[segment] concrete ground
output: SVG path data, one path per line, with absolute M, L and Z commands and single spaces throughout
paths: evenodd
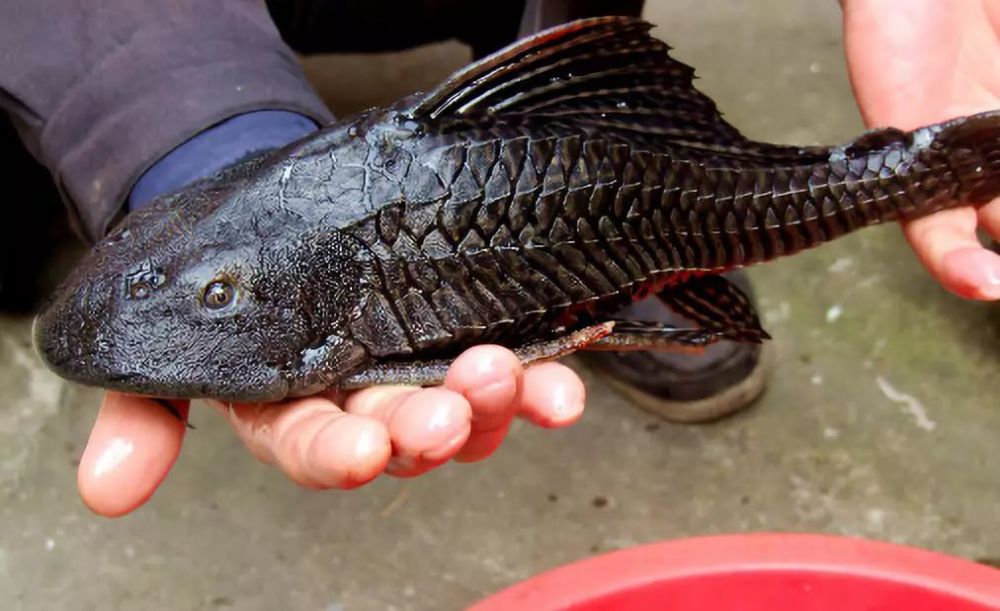
M 895 227 L 884 227 L 754 271 L 765 320 L 776 341 L 777 369 L 766 395 L 751 411 L 710 426 L 672 426 L 639 411 L 584 370 L 590 395 L 588 411 L 578 426 L 556 432 L 517 427 L 500 453 L 478 465 L 450 465 L 415 481 L 385 479 L 356 492 L 305 492 L 251 458 L 214 414 L 196 410 L 184 454 L 163 488 L 144 509 L 119 521 L 103 520 L 88 513 L 76 496 L 74 467 L 97 407 L 98 393 L 63 384 L 41 368 L 30 349 L 28 318 L 0 320 L 0 605 L 5 609 L 454 609 L 539 571 L 599 552 L 650 541 L 707 533 L 768 530 L 836 532 L 900 542 L 974 558 L 1000 558 L 1000 381 L 1000 313 L 996 306 L 964 302 L 941 290 L 920 268 Z M 753 137 L 805 144 L 846 140 L 862 130 L 845 75 L 837 3 L 781 0 L 735 3 L 652 0 L 648 14 L 682 59 L 698 67 L 701 88 L 714 97 L 730 120 Z M 309 60 L 308 67 L 339 112 L 386 101 L 433 83 L 466 60 L 460 46 L 444 45 L 417 53 L 381 57 Z

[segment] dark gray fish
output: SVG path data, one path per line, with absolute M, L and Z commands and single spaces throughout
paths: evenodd
M 649 35 L 650 24 L 630 18 L 597 18 L 570 23 L 518 42 L 459 72 L 434 90 L 329 126 L 315 135 L 164 198 L 124 219 L 80 264 L 36 323 L 36 344 L 50 368 L 71 381 L 159 397 L 262 401 L 385 382 L 430 384 L 440 380 L 449 361 L 472 344 L 496 343 L 516 349 L 527 363 L 581 349 L 681 349 L 725 339 L 758 342 L 768 338 L 747 299 L 717 273 L 795 253 L 872 224 L 920 217 L 948 207 L 986 202 L 1000 192 L 1000 113 L 987 113 L 905 132 L 894 129 L 873 130 L 842 146 L 801 148 L 750 141 L 722 119 L 714 103 L 692 86 L 693 69 L 668 57 L 668 46 Z M 688 330 L 610 318 L 623 304 L 653 293 L 700 324 Z

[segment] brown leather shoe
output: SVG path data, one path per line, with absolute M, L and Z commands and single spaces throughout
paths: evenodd
M 643 408 L 669 421 L 691 423 L 714 421 L 750 406 L 765 390 L 770 350 L 764 345 L 725 341 L 709 346 L 701 355 L 667 352 L 578 352 L 577 356 L 610 384 Z M 691 326 L 693 322 L 672 311 L 655 297 L 632 304 L 620 313 L 626 319 L 662 322 L 678 326 Z M 745 272 L 737 271 L 725 276 L 753 299 L 751 288 Z

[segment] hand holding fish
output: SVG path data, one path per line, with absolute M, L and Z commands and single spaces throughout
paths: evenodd
M 845 44 L 853 88 L 866 123 L 872 127 L 890 125 L 905 129 L 1000 107 L 1000 37 L 1000 1 L 988 0 L 981 2 L 925 0 L 844 0 Z M 976 209 L 969 207 L 951 209 L 904 223 L 905 234 L 923 264 L 945 288 L 967 299 L 1000 300 L 1000 256 L 982 247 L 975 234 L 977 226 L 1000 242 L 1000 200 Z
M 470 462 L 485 459 L 501 445 L 515 416 L 546 428 L 569 426 L 582 415 L 585 389 L 577 376 L 562 364 L 548 363 L 524 369 L 512 352 L 493 346 L 480 346 L 470 349 L 454 362 L 443 387 L 425 389 L 397 386 L 374 387 L 337 397 L 337 403 L 323 397 L 312 397 L 262 409 L 256 405 L 211 403 L 224 415 L 253 456 L 282 470 L 294 482 L 310 489 L 355 488 L 384 474 L 401 477 L 414 477 L 452 460 Z M 185 432 L 184 424 L 148 399 L 110 391 L 106 396 L 78 470 L 78 488 L 85 503 L 96 513 L 110 517 L 125 515 L 146 502 L 163 481 L 179 455 Z M 185 417 L 189 406 L 184 401 L 180 410 Z

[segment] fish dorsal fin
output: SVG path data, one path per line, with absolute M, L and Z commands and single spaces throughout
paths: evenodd
M 725 122 L 713 101 L 693 87 L 694 69 L 670 57 L 668 45 L 650 35 L 652 24 L 632 17 L 599 17 L 570 22 L 523 39 L 459 71 L 417 101 L 406 114 L 413 120 L 435 122 L 476 118 L 485 115 L 542 118 L 569 118 L 602 129 L 637 131 L 665 135 L 693 142 L 731 143 L 745 140 L 734 127 Z

